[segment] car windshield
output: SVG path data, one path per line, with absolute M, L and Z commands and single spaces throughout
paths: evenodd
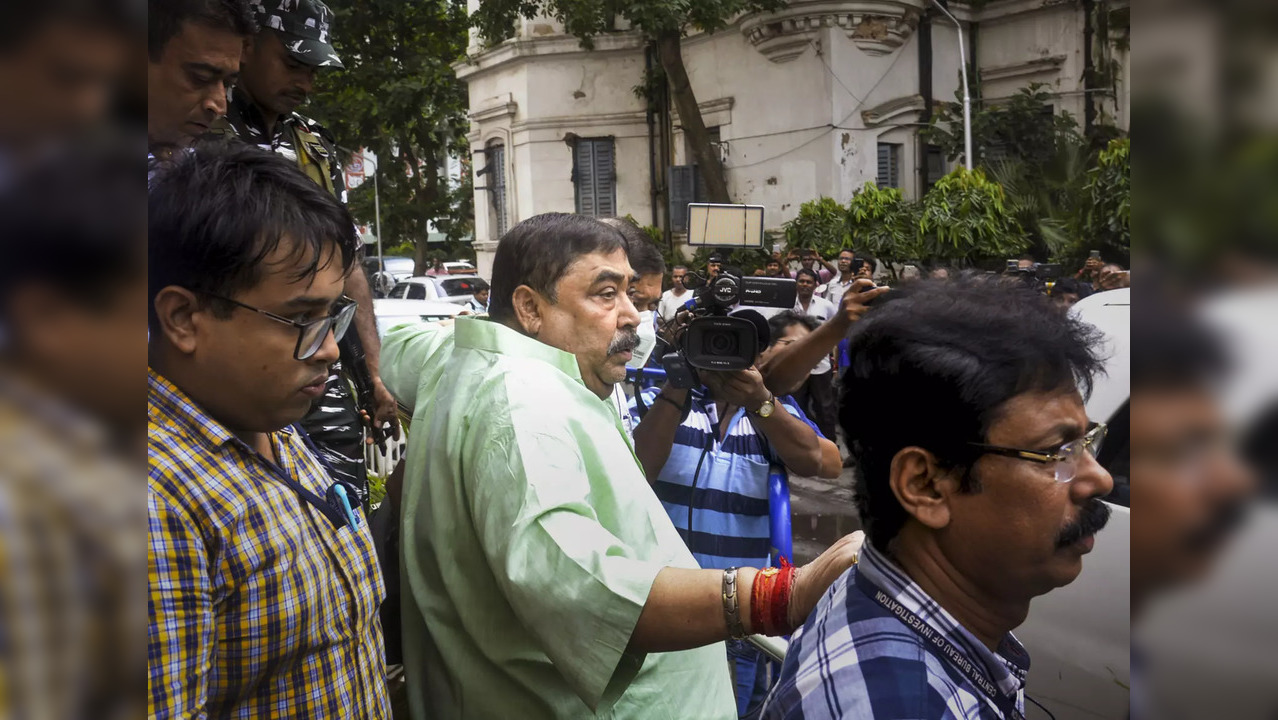
M 440 280 L 439 279 L 438 283 L 442 290 L 444 295 L 452 297 L 458 296 L 473 295 L 475 291 L 475 286 L 476 278 L 449 278 Z

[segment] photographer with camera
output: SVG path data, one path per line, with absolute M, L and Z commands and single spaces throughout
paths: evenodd
M 669 384 L 642 392 L 646 413 L 640 421 L 637 401 L 630 403 L 635 422 L 634 447 L 649 482 L 701 567 L 724 569 L 736 566 L 767 566 L 770 544 L 768 480 L 773 464 L 800 475 L 836 478 L 842 469 L 838 449 L 805 417 L 797 402 L 787 394 L 776 396 L 765 387 L 762 375 L 754 366 L 730 372 L 702 371 L 703 385 L 685 390 Z M 742 640 L 729 641 L 729 655 L 734 661 L 739 714 L 745 714 L 756 695 L 760 700 L 770 685 L 757 650 Z M 788 310 L 774 316 L 768 324 L 771 341 L 756 359 L 756 365 L 818 327 L 813 319 Z

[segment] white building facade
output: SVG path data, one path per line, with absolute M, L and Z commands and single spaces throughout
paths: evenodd
M 683 41 L 683 59 L 705 123 L 718 147 L 732 201 L 765 206 L 765 227 L 775 230 L 795 216 L 801 203 L 826 195 L 844 203 L 868 181 L 900 187 L 907 197 L 919 197 L 953 165 L 918 137 L 930 109 L 955 100 L 959 82 L 959 30 L 927 0 L 796 0 L 778 13 L 744 15 L 716 34 L 694 33 Z M 640 34 L 623 29 L 594 38 L 595 48 L 587 52 L 552 19 L 521 20 L 514 38 L 485 49 L 473 35 L 468 59 L 453 66 L 469 90 L 475 197 L 475 245 L 482 275 L 489 275 L 496 242 L 508 227 L 532 215 L 553 211 L 625 216 L 680 234 L 680 205 L 697 198 L 677 113 L 653 113 L 633 89 L 644 82 L 647 54 Z M 1054 95 L 1053 109 L 1125 127 L 1127 91 L 1123 72 L 1114 72 L 1106 88 L 1086 87 L 1087 67 L 1103 57 L 1126 66 L 1111 33 L 1096 41 L 1096 17 L 1110 18 L 1114 4 L 1076 0 L 992 0 L 976 9 L 954 1 L 949 9 L 961 23 L 964 48 L 979 73 L 984 100 L 997 101 L 1036 81 Z

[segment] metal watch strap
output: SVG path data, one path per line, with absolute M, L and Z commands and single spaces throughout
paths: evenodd
M 740 610 L 739 597 L 737 593 L 736 580 L 738 568 L 732 567 L 724 571 L 723 577 L 722 596 L 725 621 L 730 637 L 738 639 L 746 638 L 747 634 L 740 616 Z

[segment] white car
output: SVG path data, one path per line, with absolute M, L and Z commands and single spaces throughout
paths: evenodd
M 462 261 L 444 262 L 443 266 L 445 270 L 449 275 L 468 274 L 472 274 L 476 273 L 476 269 L 474 265 L 468 262 Z
M 1127 451 L 1129 423 L 1127 405 L 1130 394 L 1130 290 L 1124 289 L 1095 293 L 1074 305 L 1070 313 L 1103 332 L 1106 374 L 1096 378 L 1093 392 L 1085 404 L 1090 420 L 1109 424 L 1109 432 L 1098 459 L 1114 477 L 1115 492 L 1106 499 L 1112 512 L 1109 523 L 1096 537 L 1094 550 L 1083 558 L 1083 570 L 1074 582 L 1033 600 L 1026 622 L 1013 632 L 1030 653 L 1031 663 L 1025 694 L 1047 708 L 1057 720 L 1121 719 L 1128 717 L 1130 676 L 1130 517 Z M 1046 717 L 1042 711 L 1027 702 L 1027 718 Z
M 441 301 L 461 305 L 467 303 L 474 294 L 475 282 L 480 278 L 476 275 L 443 275 L 439 276 L 423 276 L 411 277 L 396 284 L 387 295 L 389 299 L 424 300 Z
M 388 299 L 375 299 L 373 303 L 378 336 L 383 337 L 393 328 L 402 324 L 436 322 L 453 318 L 465 309 L 461 305 L 449 302 L 422 300 Z

